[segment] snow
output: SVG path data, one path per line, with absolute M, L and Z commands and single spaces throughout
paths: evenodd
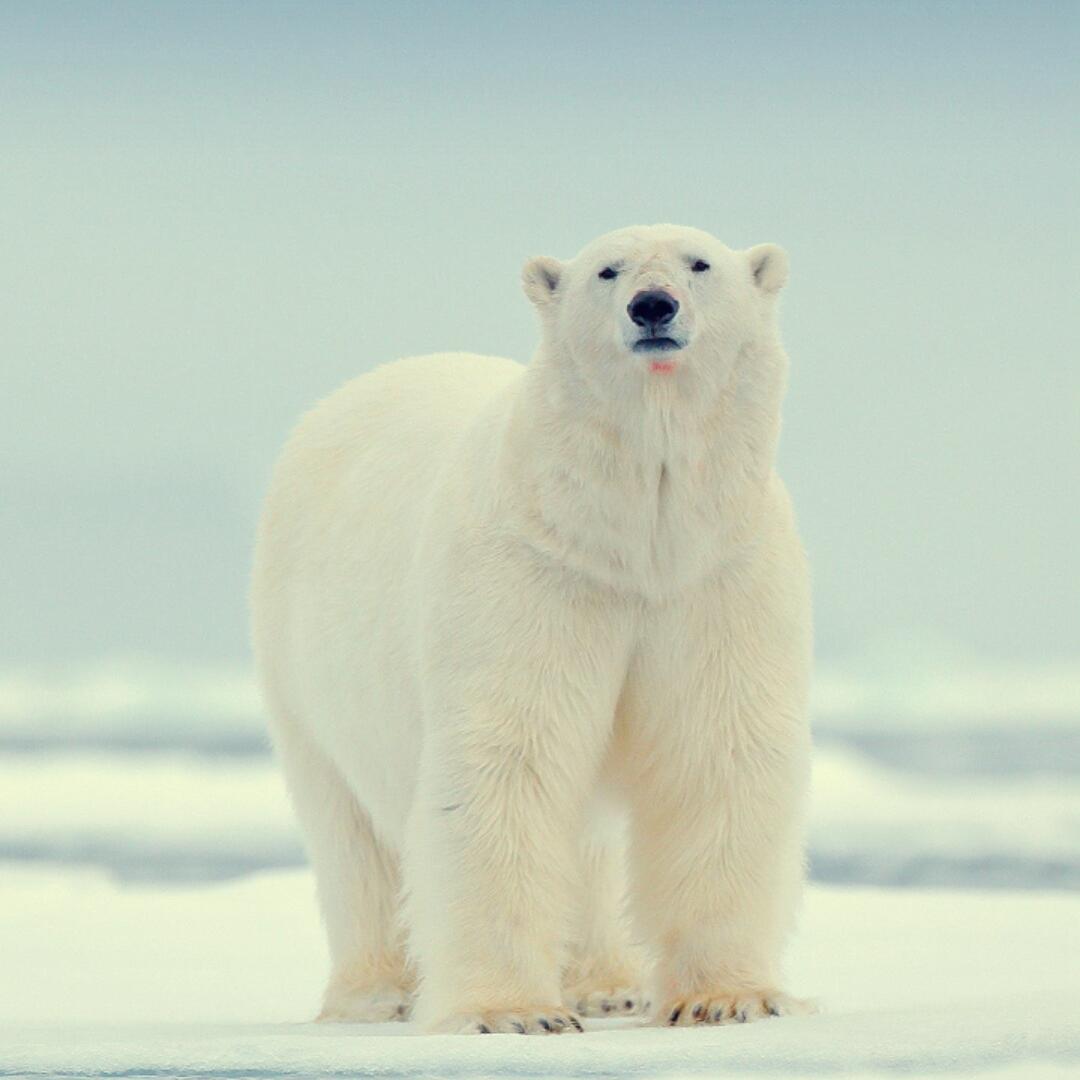
M 184 747 L 222 752 L 253 752 L 267 747 L 259 695 L 249 667 L 180 664 L 147 658 L 118 657 L 89 664 L 0 670 L 0 748 L 100 746 L 152 749 Z M 1075 734 L 1080 726 L 1080 664 L 1069 662 L 1018 665 L 990 664 L 955 653 L 950 645 L 934 640 L 888 640 L 869 647 L 866 654 L 839 667 L 821 667 L 814 675 L 812 708 L 817 732 L 835 736 L 881 736 L 918 733 L 1002 733 L 1022 727 Z
M 307 871 L 273 871 L 211 886 L 126 888 L 103 873 L 10 868 L 0 871 L 4 917 L 0 934 L 0 1075 L 369 1076 L 618 1076 L 659 1077 L 751 1073 L 761 1076 L 906 1073 L 1005 1076 L 1061 1075 L 1080 1062 L 1080 967 L 1075 963 L 1080 925 L 1080 898 L 1068 893 L 965 893 L 816 886 L 810 889 L 790 960 L 792 988 L 823 1000 L 823 1015 L 706 1030 L 658 1030 L 629 1020 L 589 1022 L 585 1038 L 415 1036 L 413 1025 L 318 1025 L 303 1023 L 316 1007 L 326 960 Z
M 978 886 L 1080 887 L 1080 789 L 1073 778 L 1040 776 L 930 777 L 883 767 L 854 752 L 825 745 L 816 751 L 811 812 L 810 849 L 813 874 L 821 880 L 860 881 L 897 885 L 924 883 Z
M 841 670 L 824 668 L 814 674 L 814 716 L 831 730 L 863 731 L 869 726 L 874 729 L 934 730 L 946 720 L 951 730 L 1014 727 L 1020 719 L 1041 727 L 1060 726 L 1074 729 L 1080 712 L 1080 665 L 1074 662 L 1048 662 L 1040 664 L 990 664 L 965 657 L 950 657 L 948 648 L 932 641 L 903 645 L 893 641 L 877 644 L 867 655 Z
M 993 669 L 919 644 L 907 651 L 895 645 L 839 672 L 820 672 L 815 697 L 815 771 L 810 828 L 811 884 L 790 958 L 791 988 L 823 1000 L 823 1015 L 717 1029 L 667 1031 L 624 1020 L 590 1021 L 585 1037 L 418 1037 L 410 1025 L 311 1025 L 325 974 L 325 948 L 296 824 L 268 744 L 253 681 L 245 670 L 124 660 L 75 668 L 0 672 L 0 1076 L 378 1077 L 682 1077 L 750 1074 L 758 1077 L 935 1075 L 1024 1080 L 1078 1075 L 1080 1042 L 1080 669 L 1068 664 Z
M 303 858 L 301 843 L 278 768 L 270 757 L 81 752 L 0 755 L 0 857 L 104 865 L 123 877 L 186 880 L 226 877 L 256 869 L 301 865 Z M 1036 776 L 938 779 L 886 767 L 848 748 L 825 744 L 816 753 L 810 839 L 811 865 L 816 879 L 884 884 L 943 884 L 1080 888 L 1080 790 L 1071 778 Z
M 186 754 L 100 753 L 0 755 L 0 858 L 102 865 L 128 878 L 206 879 L 227 876 L 267 867 L 297 865 L 304 861 L 298 831 L 279 770 L 270 758 L 204 757 Z
M 178 664 L 142 658 L 116 658 L 95 663 L 60 667 L 46 666 L 0 671 L 0 750 L 69 750 L 76 747 L 107 747 L 135 750 L 178 748 L 221 753 L 266 751 L 268 744 L 258 691 L 250 669 L 218 665 Z

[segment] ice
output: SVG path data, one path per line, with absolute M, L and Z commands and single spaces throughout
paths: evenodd
M 0 869 L 0 957 L 0 1075 L 368 1076 L 669 1077 L 751 1073 L 764 1076 L 906 1073 L 1033 1077 L 1062 1075 L 1080 1061 L 1080 969 L 1076 961 L 1080 898 L 1070 894 L 1024 894 L 811 887 L 790 958 L 792 989 L 821 998 L 824 1014 L 706 1030 L 658 1029 L 627 1021 L 590 1021 L 585 1037 L 407 1037 L 417 1033 L 411 1025 L 317 1025 L 305 1023 L 315 1012 L 326 960 L 307 871 L 265 873 L 214 886 L 125 888 L 102 873 L 16 869 Z
M 810 838 L 811 883 L 790 959 L 791 987 L 824 1000 L 824 1015 L 708 1030 L 664 1030 L 624 1021 L 591 1022 L 585 1038 L 418 1038 L 410 1025 L 311 1025 L 325 974 L 325 949 L 302 845 L 248 671 L 124 660 L 75 668 L 0 673 L 0 1076 L 378 1077 L 603 1077 L 948 1075 L 1023 1080 L 1076 1075 L 1080 1057 L 1080 673 L 1066 664 L 1017 669 L 883 657 L 817 678 Z

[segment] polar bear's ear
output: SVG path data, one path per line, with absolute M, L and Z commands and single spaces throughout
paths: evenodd
M 530 300 L 538 307 L 542 307 L 552 302 L 556 295 L 564 269 L 563 265 L 558 259 L 541 256 L 527 260 L 522 271 L 522 279 L 524 291 Z
M 789 262 L 787 253 L 777 245 L 768 243 L 749 248 L 746 253 L 754 280 L 758 287 L 769 293 L 778 292 L 786 283 L 788 278 Z

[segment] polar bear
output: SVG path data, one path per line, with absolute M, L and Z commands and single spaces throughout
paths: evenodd
M 779 961 L 801 889 L 809 745 L 806 700 L 812 648 L 808 576 L 787 493 L 774 469 L 787 362 L 777 331 L 776 300 L 787 276 L 787 255 L 773 244 L 735 251 L 695 228 L 652 226 L 621 229 L 591 243 L 569 262 L 535 257 L 523 267 L 524 290 L 539 312 L 540 345 L 530 364 L 468 354 L 440 354 L 391 362 L 349 382 L 302 418 L 276 467 L 258 533 L 252 591 L 254 649 L 273 735 L 313 864 L 333 964 L 321 1014 L 324 1019 L 383 1020 L 415 1014 L 432 1031 L 529 1033 L 580 1031 L 580 1015 L 639 1011 L 648 997 L 661 1024 L 728 1023 L 809 1009 L 780 990 Z M 623 831 L 631 926 L 624 918 Z

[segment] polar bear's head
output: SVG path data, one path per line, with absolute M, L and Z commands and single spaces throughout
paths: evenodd
M 659 225 L 621 229 L 598 238 L 567 263 L 547 257 L 532 258 L 523 269 L 523 287 L 541 315 L 545 354 L 596 395 L 608 397 L 622 389 L 663 381 L 673 382 L 691 396 L 709 397 L 727 382 L 739 356 L 778 345 L 775 323 L 775 298 L 787 279 L 787 254 L 774 244 L 764 244 L 742 251 L 732 250 L 704 231 L 684 227 Z

